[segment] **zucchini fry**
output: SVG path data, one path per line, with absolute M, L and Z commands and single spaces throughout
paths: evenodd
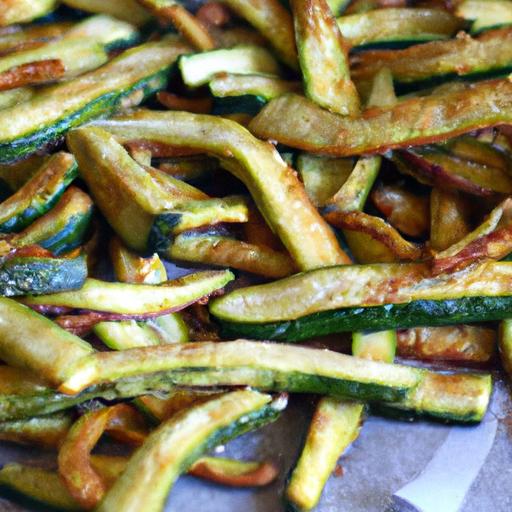
M 0 0 L 0 27 L 22 22 L 29 22 L 36 18 L 41 17 L 53 11 L 57 6 L 57 0 L 17 0 L 13 2 L 10 0 Z
M 295 33 L 300 65 L 304 81 L 305 95 L 320 106 L 341 115 L 356 116 L 360 113 L 360 100 L 354 84 L 350 78 L 350 70 L 347 47 L 326 0 L 292 0 L 291 4 L 294 18 Z
M 309 100 L 293 94 L 286 94 L 270 101 L 252 121 L 249 126 L 250 132 L 263 139 L 274 140 L 292 147 L 308 151 L 341 156 L 347 156 L 380 152 L 395 148 L 441 141 L 477 129 L 510 123 L 512 116 L 512 82 L 507 79 L 497 79 L 473 84 L 454 91 L 412 98 L 401 101 L 393 108 L 366 111 L 360 118 L 350 119 L 321 109 Z

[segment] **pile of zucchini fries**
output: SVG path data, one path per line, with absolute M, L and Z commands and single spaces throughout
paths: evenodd
M 218 445 L 277 420 L 291 398 L 317 404 L 303 446 L 283 492 L 288 510 L 313 510 L 339 458 L 358 435 L 367 414 L 384 414 L 398 420 L 422 417 L 445 422 L 478 423 L 484 418 L 492 393 L 492 370 L 512 371 L 512 164 L 512 1 L 266 0 L 211 0 L 193 12 L 175 0 L 0 0 L 0 440 L 55 450 L 56 470 L 7 462 L 0 470 L 0 490 L 11 498 L 61 510 L 162 511 L 173 483 L 185 472 L 228 486 L 262 486 L 273 482 L 282 470 L 271 461 L 241 461 L 207 455 Z M 103 435 L 126 448 L 124 457 L 91 453 Z M 189 269 L 176 279 L 167 277 L 173 263 Z

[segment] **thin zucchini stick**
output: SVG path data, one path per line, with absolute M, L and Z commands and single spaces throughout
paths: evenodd
M 181 5 L 173 0 L 139 0 L 139 3 L 150 11 L 158 18 L 165 21 L 170 21 L 183 36 L 198 50 L 203 51 L 215 48 L 215 42 L 202 22 L 198 19 Z
M 379 108 L 390 108 L 395 106 L 398 102 L 394 87 L 392 73 L 388 68 L 384 67 L 377 72 L 373 78 L 370 94 L 366 104 L 366 108 L 376 107 Z
M 54 448 L 58 446 L 67 433 L 72 423 L 72 416 L 68 413 L 62 413 L 61 412 L 43 416 L 35 416 L 25 419 L 6 421 L 0 422 L 0 440 L 46 448 Z
M 293 94 L 283 95 L 270 101 L 251 122 L 249 126 L 250 131 L 262 139 L 277 141 L 292 147 L 308 151 L 339 156 L 348 156 L 381 152 L 391 149 L 440 141 L 478 129 L 510 123 L 512 119 L 512 82 L 506 78 L 475 83 L 453 90 L 428 96 L 414 97 L 402 101 L 393 108 L 368 111 L 359 118 L 347 118 L 322 109 L 309 100 Z
M 350 68 L 348 60 L 348 51 L 335 19 L 328 5 L 326 0 L 292 0 L 291 4 L 294 16 L 295 32 L 300 64 L 303 76 L 306 96 L 322 107 L 339 114 L 353 116 L 358 116 L 360 109 L 360 102 L 357 90 L 350 78 Z
M 0 325 L 0 359 L 13 366 L 30 370 L 51 384 L 59 385 L 76 361 L 95 351 L 88 343 L 62 329 L 49 319 L 10 299 L 0 298 L 0 314 L 2 318 Z
M 48 82 L 56 81 L 64 77 L 65 73 L 65 67 L 60 59 L 45 59 L 16 66 L 0 72 L 0 91 L 10 90 L 22 87 L 35 85 Z
M 142 26 L 152 19 L 149 12 L 145 9 L 135 0 L 63 0 L 63 3 L 73 8 L 82 10 L 88 12 L 102 14 L 107 14 L 111 16 L 134 24 L 137 26 Z
M 267 38 L 282 60 L 284 62 L 293 69 L 298 69 L 297 52 L 295 44 L 293 22 L 292 17 L 286 8 L 277 0 L 252 0 L 250 3 L 245 0 L 222 0 L 222 2 L 235 12 L 239 16 L 244 19 L 253 26 L 266 38 Z
M 353 441 L 358 437 L 362 422 L 365 407 L 363 403 L 343 401 L 332 397 L 322 397 L 317 405 L 306 439 L 302 453 L 294 469 L 286 490 L 286 497 L 295 510 L 304 511 L 312 510 L 318 503 L 323 489 L 339 458 Z M 369 334 L 359 333 L 353 333 L 353 356 L 391 363 L 394 358 L 396 343 L 396 335 L 395 330 Z
M 164 423 L 152 432 L 140 449 L 132 456 L 127 467 L 97 508 L 98 512 L 140 510 L 156 511 L 163 510 L 167 494 L 180 474 L 187 470 L 190 465 L 207 450 L 220 443 L 239 435 L 276 418 L 279 413 L 273 406 L 270 396 L 250 391 L 234 391 L 201 405 L 195 406 Z
M 241 180 L 248 188 L 256 204 L 271 228 L 280 238 L 299 268 L 303 270 L 328 265 L 347 263 L 351 261 L 341 249 L 332 231 L 309 201 L 301 184 L 293 170 L 287 166 L 273 147 L 255 138 L 245 129 L 235 122 L 211 116 L 179 112 L 148 112 L 140 111 L 135 114 L 97 123 L 104 129 L 110 132 L 122 143 L 140 139 L 181 147 L 197 148 L 220 158 L 223 166 Z
M 285 253 L 279 252 L 259 244 L 253 244 L 227 237 L 190 232 L 181 234 L 176 237 L 169 249 L 168 254 L 171 259 L 228 267 L 249 272 L 271 278 L 280 278 L 290 275 L 295 272 L 295 265 L 292 259 Z
M 469 220 L 470 208 L 469 202 L 457 192 L 448 191 L 437 188 L 433 188 L 431 192 L 430 211 L 431 224 L 430 229 L 430 246 L 435 251 L 444 251 L 461 240 L 470 233 L 471 229 Z

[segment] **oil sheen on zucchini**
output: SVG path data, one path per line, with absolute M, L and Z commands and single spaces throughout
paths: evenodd
M 177 57 L 188 49 L 184 44 L 168 40 L 164 42 L 147 43 L 124 52 L 104 66 L 67 82 L 42 89 L 28 101 L 0 111 L 0 163 L 7 163 L 26 157 L 56 140 L 70 129 L 92 119 L 112 113 L 122 106 L 127 107 L 141 102 L 145 97 L 166 86 L 169 71 Z
M 194 406 L 164 423 L 151 433 L 140 449 L 131 458 L 126 469 L 97 508 L 98 512 L 125 512 L 137 510 L 163 510 L 167 494 L 180 474 L 184 473 L 203 453 L 231 439 L 277 419 L 281 408 L 272 402 L 271 396 L 247 390 L 230 392 L 200 405 Z
M 241 289 L 214 300 L 210 306 L 211 313 L 220 320 L 225 337 L 246 336 L 251 338 L 293 341 L 336 332 L 360 330 L 375 330 L 426 325 L 441 325 L 504 319 L 512 303 L 512 287 L 510 283 L 512 264 L 508 262 L 485 262 L 448 275 L 431 278 L 429 268 L 423 264 L 382 264 L 333 267 L 299 274 L 273 283 Z M 391 280 L 399 284 L 397 288 L 388 288 Z

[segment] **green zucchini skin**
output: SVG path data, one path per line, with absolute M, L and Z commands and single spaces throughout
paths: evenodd
M 69 130 L 93 119 L 110 115 L 123 105 L 131 105 L 139 103 L 149 96 L 167 85 L 169 73 L 175 59 L 187 47 L 176 45 L 174 56 L 170 50 L 168 58 L 157 57 L 157 64 L 149 66 L 145 76 L 139 76 L 127 81 L 122 89 L 116 89 L 108 84 L 103 92 L 87 99 L 82 106 L 68 110 L 62 108 L 61 117 L 43 126 L 35 125 L 33 131 L 18 134 L 13 138 L 4 138 L 0 132 L 0 163 L 9 163 L 23 158 L 47 146 L 55 143 Z M 47 103 L 51 103 L 54 97 L 63 94 L 70 90 L 74 94 L 73 86 L 79 84 L 88 79 L 92 82 L 104 79 L 105 73 L 111 68 L 112 72 L 119 73 L 125 60 L 129 62 L 136 54 L 140 54 L 140 60 L 150 60 L 152 46 L 160 50 L 157 43 L 149 43 L 127 51 L 100 69 L 86 74 L 68 82 L 46 89 L 43 93 L 28 101 L 34 102 L 34 108 L 45 108 Z M 18 115 L 18 105 L 8 110 L 14 116 Z M 127 69 L 127 76 L 133 70 Z M 166 44 L 172 45 L 170 41 Z
M 49 211 L 59 199 L 67 188 L 78 175 L 78 167 L 75 160 L 71 155 L 64 153 L 58 153 L 49 159 L 33 177 L 2 205 L 9 203 L 9 211 L 14 210 L 12 215 L 0 224 L 0 232 L 5 233 L 18 232 Z M 17 204 L 23 203 L 25 194 L 29 195 L 30 201 L 23 210 Z
M 223 115 L 235 113 L 245 113 L 254 116 L 261 110 L 268 100 L 262 96 L 245 94 L 238 96 L 215 97 L 211 114 L 218 115 Z
M 363 330 L 381 330 L 422 326 L 438 326 L 454 324 L 502 320 L 510 317 L 512 309 L 512 296 L 500 297 L 473 297 L 448 300 L 426 300 L 414 301 L 407 304 L 389 304 L 381 306 L 344 308 L 337 310 L 321 312 L 288 321 L 264 323 L 246 323 L 230 322 L 218 319 L 222 337 L 229 339 L 240 337 L 288 342 L 305 340 L 312 337 L 336 333 Z
M 52 258 L 30 257 L 15 257 L 6 261 L 0 268 L 0 295 L 7 297 L 31 294 L 36 295 L 51 293 L 68 290 L 78 289 L 83 285 L 87 276 L 87 268 L 85 256 L 81 255 L 75 258 Z

